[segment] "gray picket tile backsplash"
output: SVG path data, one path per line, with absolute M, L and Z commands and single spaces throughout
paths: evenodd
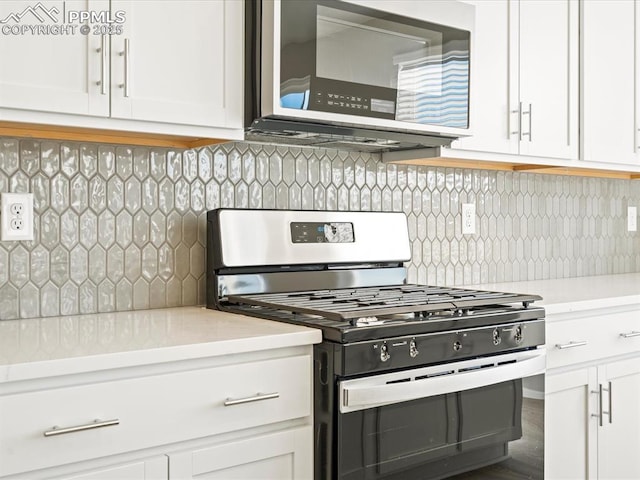
M 432 167 L 389 165 L 381 163 L 378 155 L 331 150 L 234 143 L 195 150 L 182 150 L 0 138 L 0 192 L 34 192 L 35 241 L 0 243 L 0 319 L 11 319 L 202 304 L 205 300 L 205 249 L 206 211 L 217 207 L 283 209 L 404 211 L 408 217 L 413 259 L 407 264 L 410 282 L 456 285 L 491 282 L 558 278 L 640 271 L 640 234 L 626 232 L 626 206 L 640 206 L 640 182 L 636 181 Z M 461 235 L 461 203 L 476 203 L 477 235 Z

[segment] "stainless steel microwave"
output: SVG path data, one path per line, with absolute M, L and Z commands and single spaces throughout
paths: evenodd
M 413 140 L 419 146 L 448 144 L 456 137 L 469 135 L 469 98 L 471 47 L 474 18 L 474 6 L 453 0 L 246 0 L 246 114 L 248 134 L 269 134 L 311 144 L 325 133 L 332 139 L 341 138 L 388 149 L 410 147 Z

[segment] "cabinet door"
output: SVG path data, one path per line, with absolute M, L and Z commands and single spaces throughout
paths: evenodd
M 117 118 L 219 127 L 242 128 L 243 2 L 235 0 L 185 1 L 171 0 L 157 2 L 112 0 L 112 11 L 125 11 L 124 34 L 112 36 L 112 54 L 111 116 Z
M 509 23 L 510 10 L 508 0 L 469 0 L 475 7 L 475 26 L 472 47 L 470 106 L 470 128 L 472 136 L 460 139 L 452 144 L 452 148 L 485 152 L 508 153 L 518 153 L 517 136 L 510 133 L 518 129 L 517 116 L 510 114 L 510 105 L 518 99 L 517 83 L 510 81 L 510 36 L 514 33 Z
M 129 463 L 121 465 L 96 469 L 81 474 L 59 477 L 62 480 L 112 480 L 116 479 L 139 480 L 168 480 L 168 457 L 163 455 L 149 459 Z
M 476 19 L 472 57 L 471 102 L 471 125 L 472 137 L 456 141 L 451 147 L 456 149 L 568 159 L 578 158 L 578 105 L 579 93 L 578 68 L 579 42 L 578 29 L 579 23 L 578 6 L 574 0 L 468 0 L 476 5 Z
M 597 410 L 597 396 L 593 393 L 597 385 L 597 371 L 595 367 L 591 367 L 558 374 L 546 374 L 545 397 L 545 478 L 557 480 L 593 479 L 597 478 L 596 460 L 597 456 L 597 418 L 592 416 Z
M 308 426 L 255 437 L 249 439 L 234 441 L 196 450 L 169 455 L 169 478 L 190 479 L 205 477 L 211 480 L 219 479 L 252 480 L 301 480 L 313 478 L 312 427 Z
M 584 0 L 580 3 L 582 20 L 581 30 L 582 46 L 581 66 L 582 70 L 582 131 L 583 159 L 589 161 L 634 164 L 638 164 L 637 103 L 637 59 L 636 54 L 638 42 L 636 29 L 638 24 L 636 17 L 638 8 L 635 1 L 623 0 Z
M 570 159 L 578 157 L 578 102 L 579 94 L 578 71 L 579 40 L 578 31 L 579 22 L 578 11 L 578 3 L 573 0 L 519 0 L 519 71 L 520 101 L 518 105 L 512 104 L 512 110 L 521 109 L 521 130 L 520 154 Z
M 0 96 L 0 107 L 85 115 L 109 116 L 108 88 L 103 90 L 102 80 L 108 79 L 109 71 L 108 56 L 103 56 L 102 45 L 108 50 L 108 38 L 96 34 L 92 31 L 87 34 L 80 34 L 80 24 L 67 22 L 63 13 L 73 11 L 109 11 L 109 0 L 67 0 L 63 2 L 52 2 L 0 1 Z
M 603 416 L 603 426 L 599 428 L 599 434 L 598 467 L 599 479 L 605 480 L 622 479 L 640 479 L 640 356 L 633 359 L 610 363 L 599 367 L 598 376 L 599 381 L 608 392 L 603 393 L 603 410 L 610 413 Z

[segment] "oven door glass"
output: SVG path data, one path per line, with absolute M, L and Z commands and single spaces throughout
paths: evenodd
M 318 1 L 282 0 L 281 7 L 280 103 L 281 108 L 319 111 L 458 128 L 468 128 L 469 78 L 469 54 L 470 32 L 414 19 L 338 1 Z M 417 1 L 416 8 L 427 8 L 422 6 Z
M 522 379 L 517 379 L 489 386 L 414 400 L 343 414 L 338 432 L 341 456 L 340 463 L 341 479 L 364 479 L 397 478 L 440 478 L 505 460 L 508 455 L 508 442 L 521 438 Z

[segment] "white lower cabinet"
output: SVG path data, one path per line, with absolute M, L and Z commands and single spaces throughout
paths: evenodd
M 208 359 L 99 372 L 64 378 L 64 383 L 46 379 L 41 384 L 13 385 L 0 383 L 0 478 L 4 480 L 51 478 L 85 480 L 145 479 L 231 478 L 236 479 L 310 479 L 313 474 L 312 447 L 312 351 L 310 345 Z
M 60 480 L 113 480 L 117 479 L 138 480 L 168 480 L 168 457 L 164 455 L 146 459 L 118 465 L 94 469 L 87 472 L 60 477 Z
M 169 455 L 169 479 L 192 479 L 204 477 L 211 480 L 220 479 L 249 480 L 296 480 L 311 479 L 313 475 L 309 468 L 312 463 L 312 427 L 308 426 L 218 445 Z
M 546 377 L 545 396 L 545 478 L 551 480 L 599 479 L 604 480 L 640 479 L 640 349 L 640 318 L 637 307 L 615 313 L 589 316 L 583 319 L 571 318 L 565 321 L 547 321 L 548 368 Z
M 608 363 L 598 367 L 598 381 L 607 391 L 603 393 L 603 408 L 610 413 L 603 415 L 603 425 L 598 430 L 598 479 L 640 479 L 640 357 L 628 360 Z

